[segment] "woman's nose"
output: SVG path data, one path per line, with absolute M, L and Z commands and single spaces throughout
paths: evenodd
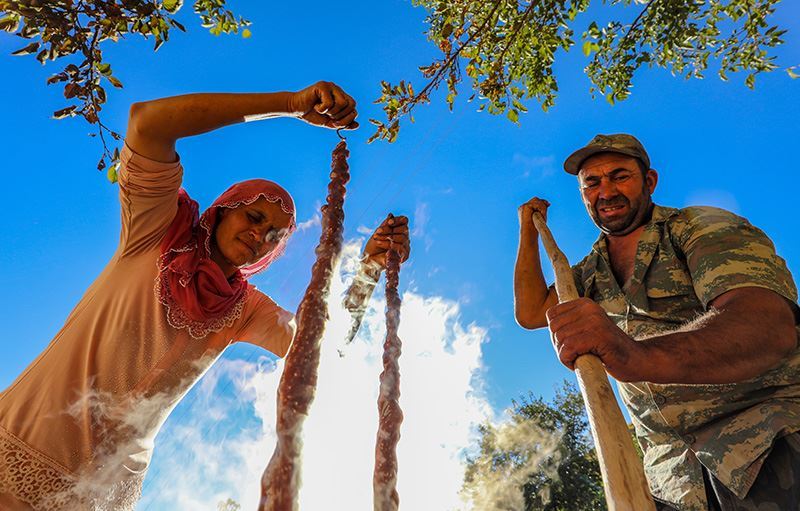
M 249 235 L 252 240 L 261 243 L 263 242 L 265 238 L 265 234 L 261 232 L 257 229 L 250 229 L 249 231 Z

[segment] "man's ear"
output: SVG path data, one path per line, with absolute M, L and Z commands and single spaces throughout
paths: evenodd
M 657 185 L 658 179 L 658 174 L 656 170 L 651 168 L 647 172 L 645 178 L 645 182 L 650 194 L 654 193 Z

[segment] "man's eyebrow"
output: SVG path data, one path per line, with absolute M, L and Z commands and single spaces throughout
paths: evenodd
M 631 170 L 623 167 L 619 167 L 609 172 L 609 175 L 614 175 L 618 174 L 622 172 L 632 172 Z
M 632 172 L 631 170 L 624 167 L 619 167 L 614 169 L 607 172 L 598 172 L 590 174 L 586 171 L 583 176 L 585 179 L 594 178 L 600 178 L 604 175 L 608 175 L 610 176 L 618 174 L 621 172 Z

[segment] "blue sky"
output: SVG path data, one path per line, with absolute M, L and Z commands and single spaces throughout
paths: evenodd
M 561 171 L 562 159 L 597 133 L 630 132 L 642 139 L 660 176 L 655 201 L 668 206 L 717 205 L 740 213 L 769 234 L 794 274 L 800 273 L 800 246 L 796 216 L 796 184 L 800 80 L 792 80 L 782 71 L 760 76 L 754 92 L 744 88 L 742 75 L 722 83 L 711 71 L 705 80 L 683 81 L 658 68 L 637 74 L 631 99 L 614 106 L 590 98 L 588 80 L 581 71 L 586 62 L 578 47 L 561 58 L 556 68 L 560 89 L 557 105 L 545 114 L 534 103 L 519 125 L 477 111 L 463 93 L 452 114 L 438 101 L 415 112 L 416 124 L 405 123 L 397 143 L 364 143 L 371 132 L 366 120 L 382 114 L 372 100 L 379 95 L 379 80 L 421 82 L 416 69 L 437 54 L 423 36 L 423 11 L 403 0 L 381 2 L 233 3 L 233 7 L 253 21 L 252 38 L 212 37 L 201 29 L 188 8 L 181 16 L 190 33 L 176 33 L 155 55 L 149 42 L 132 38 L 105 50 L 125 88 L 110 92 L 104 122 L 124 132 L 129 103 L 169 95 L 203 91 L 236 92 L 298 89 L 320 79 L 336 81 L 358 100 L 363 128 L 349 136 L 352 173 L 346 208 L 347 237 L 360 237 L 359 226 L 372 228 L 389 211 L 410 216 L 414 232 L 412 258 L 403 269 L 402 286 L 422 296 L 438 296 L 458 303 L 461 324 L 485 327 L 488 341 L 482 344 L 482 377 L 487 401 L 498 411 L 529 390 L 549 399 L 556 384 L 571 373 L 558 364 L 545 331 L 528 332 L 515 325 L 512 307 L 512 276 L 517 241 L 516 207 L 535 194 L 551 200 L 550 226 L 572 262 L 587 253 L 597 234 L 580 203 L 574 178 Z M 54 121 L 48 117 L 63 104 L 60 89 L 43 85 L 56 66 L 41 66 L 32 59 L 9 57 L 21 42 L 5 35 L 0 36 L 0 92 L 3 103 L 4 184 L 0 198 L 6 209 L 0 220 L 4 246 L 0 254 L 0 306 L 5 327 L 0 339 L 0 388 L 5 388 L 46 345 L 115 250 L 119 230 L 117 190 L 94 168 L 101 148 L 81 119 Z M 277 180 L 294 194 L 300 221 L 312 218 L 324 196 L 331 150 L 337 141 L 335 133 L 286 119 L 236 126 L 181 142 L 178 148 L 186 170 L 184 186 L 204 207 L 234 181 L 257 176 Z M 283 259 L 254 282 L 290 311 L 295 309 L 307 282 L 316 234 L 300 235 Z M 776 52 L 783 67 L 800 64 L 800 9 L 794 1 L 781 3 L 773 20 L 788 30 L 787 43 Z M 256 348 L 237 346 L 224 355 L 229 360 L 257 358 Z

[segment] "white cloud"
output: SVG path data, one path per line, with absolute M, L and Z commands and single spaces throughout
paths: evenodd
M 297 232 L 303 232 L 313 227 L 320 226 L 321 224 L 321 217 L 319 212 L 315 212 L 313 216 L 307 220 L 297 223 Z
M 422 240 L 424 244 L 424 248 L 426 252 L 429 251 L 433 244 L 433 237 L 427 230 L 430 219 L 429 203 L 423 202 L 419 202 L 416 207 L 412 223 L 412 227 L 411 235 Z
M 727 190 L 715 189 L 699 189 L 691 192 L 685 201 L 684 206 L 712 206 L 728 210 L 735 213 L 739 213 L 739 206 L 738 202 L 733 194 Z
M 427 225 L 430 217 L 429 212 L 429 204 L 424 202 L 419 202 L 415 209 L 412 234 L 414 236 L 424 236 L 425 234 Z
M 482 362 L 481 345 L 488 340 L 486 329 L 474 324 L 462 324 L 458 303 L 439 297 L 424 297 L 413 291 L 404 292 L 400 334 L 404 346 L 401 361 L 401 404 L 405 417 L 398 451 L 399 467 L 398 489 L 403 508 L 442 511 L 463 508 L 459 492 L 463 483 L 465 449 L 474 444 L 477 425 L 495 416 L 483 393 L 481 377 Z M 284 363 L 274 364 L 266 357 L 254 362 L 224 358 L 217 362 L 189 397 L 193 404 L 183 413 L 180 421 L 169 421 L 157 439 L 153 465 L 138 510 L 216 510 L 217 503 L 230 497 L 242 504 L 242 509 L 256 509 L 262 472 L 274 448 L 275 403 L 277 384 Z M 377 397 L 384 330 L 383 295 L 377 291 L 358 337 L 350 346 L 341 346 L 350 318 L 339 306 L 346 281 L 333 282 L 330 317 L 323 343 L 317 395 L 304 429 L 302 510 L 359 510 L 372 508 L 372 476 L 377 419 Z M 352 274 L 360 247 L 356 242 L 347 245 L 344 272 Z
M 555 169 L 553 164 L 555 160 L 554 155 L 540 156 L 531 156 L 520 153 L 515 153 L 512 158 L 512 164 L 522 169 L 522 173 L 521 177 L 526 178 L 533 174 L 537 177 L 546 177 L 552 175 Z

